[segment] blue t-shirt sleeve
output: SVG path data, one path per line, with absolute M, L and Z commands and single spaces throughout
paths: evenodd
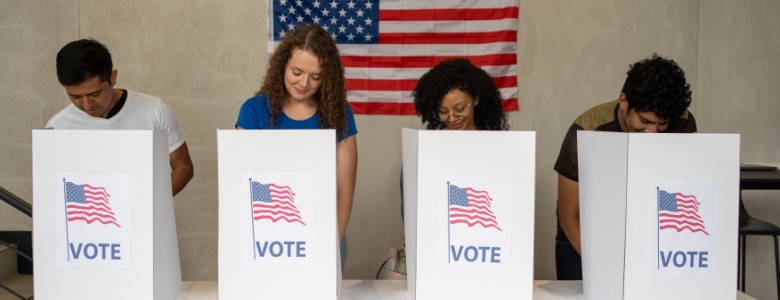
M 341 141 L 348 137 L 352 136 L 358 133 L 357 130 L 353 113 L 350 105 L 348 103 L 347 129 L 347 133 L 345 137 L 343 138 L 339 138 L 339 141 Z
M 267 94 L 262 95 L 250 98 L 241 106 L 237 120 L 235 125 L 244 129 L 268 129 L 269 111 L 266 100 Z

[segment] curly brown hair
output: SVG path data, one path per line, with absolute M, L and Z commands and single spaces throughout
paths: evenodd
M 347 135 L 347 117 L 348 109 L 346 84 L 344 70 L 336 44 L 330 34 L 318 25 L 311 24 L 296 28 L 293 32 L 288 33 L 286 37 L 278 46 L 270 58 L 263 83 L 256 96 L 267 93 L 270 106 L 270 125 L 273 126 L 278 120 L 278 116 L 289 96 L 284 81 L 285 68 L 294 50 L 302 50 L 312 53 L 319 60 L 322 71 L 322 84 L 312 98 L 316 102 L 320 128 L 327 129 L 336 129 L 338 139 Z
M 490 75 L 484 70 L 474 65 L 467 58 L 450 58 L 440 62 L 420 78 L 412 93 L 413 100 L 416 112 L 428 129 L 434 129 L 444 126 L 443 122 L 438 120 L 437 113 L 444 97 L 451 91 L 457 89 L 479 100 L 479 105 L 474 107 L 474 120 L 476 127 L 480 130 L 508 130 L 507 116 L 502 107 L 503 97 Z

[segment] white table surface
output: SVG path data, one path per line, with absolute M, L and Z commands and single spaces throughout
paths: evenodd
M 402 280 L 344 280 L 342 293 L 340 299 L 344 300 L 361 299 L 406 299 L 407 289 L 406 281 Z M 581 281 L 565 281 L 535 280 L 534 284 L 533 299 L 546 300 L 554 300 L 587 299 L 582 293 L 582 285 Z M 217 299 L 218 295 L 217 288 L 218 286 L 217 281 L 185 281 L 183 284 L 183 290 L 177 300 L 210 300 Z M 737 291 L 737 300 L 750 300 L 754 298 Z

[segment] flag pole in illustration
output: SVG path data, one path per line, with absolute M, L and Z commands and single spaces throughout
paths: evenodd
M 257 252 L 255 249 L 256 237 L 255 239 L 254 212 L 253 203 L 252 182 L 252 178 L 249 178 L 249 187 L 250 191 L 249 196 L 250 212 L 252 212 L 250 215 L 252 227 L 252 251 L 254 255 L 254 259 L 258 258 L 257 257 Z
M 447 200 L 447 213 L 448 223 L 447 227 L 448 231 L 448 243 L 447 247 L 448 257 L 448 263 L 452 262 L 451 261 L 451 255 L 450 249 L 451 245 L 450 236 L 451 217 L 450 208 L 449 210 L 451 203 L 450 204 L 451 199 L 450 188 L 450 183 L 451 182 L 447 181 L 447 191 L 448 195 Z
M 658 250 L 656 254 L 657 260 L 657 267 L 660 271 L 660 223 L 660 207 L 661 203 L 660 196 L 660 187 L 657 186 L 657 216 L 658 220 L 657 237 L 657 250 Z
M 70 252 L 68 246 L 69 248 L 69 237 L 68 220 L 67 203 L 68 201 L 66 183 L 66 178 L 63 178 L 63 188 L 64 202 L 65 218 L 64 218 L 66 230 L 66 250 L 68 258 L 68 261 L 70 261 Z

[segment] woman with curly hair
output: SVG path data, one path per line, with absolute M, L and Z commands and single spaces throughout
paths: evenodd
M 344 236 L 352 209 L 357 163 L 356 127 L 352 111 L 347 101 L 347 93 L 344 70 L 337 47 L 330 34 L 318 25 L 306 25 L 295 29 L 280 43 L 270 58 L 262 86 L 255 96 L 249 99 L 242 105 L 235 125 L 237 129 L 335 129 L 338 141 L 337 146 L 337 215 L 343 267 L 346 256 L 346 240 Z
M 470 60 L 463 58 L 450 58 L 442 61 L 435 66 L 422 76 L 412 92 L 412 96 L 416 112 L 427 129 L 458 130 L 508 130 L 507 117 L 503 110 L 502 104 L 503 98 L 492 78 L 486 71 L 472 64 Z M 396 258 L 398 263 L 393 271 L 405 276 L 406 272 L 405 258 L 405 245 L 401 249 L 402 255 Z M 403 169 L 400 177 L 401 201 L 401 216 L 404 221 L 403 178 Z
M 460 130 L 508 130 L 507 117 L 502 107 L 502 96 L 491 76 L 484 70 L 472 64 L 470 60 L 463 58 L 451 58 L 442 61 L 422 76 L 412 92 L 412 96 L 416 112 L 427 129 Z M 401 177 L 401 214 L 403 220 L 403 177 Z
M 506 130 L 510 127 L 507 123 L 507 117 L 502 108 L 502 96 L 493 80 L 487 72 L 471 63 L 467 58 L 453 58 L 442 61 L 422 76 L 412 92 L 413 99 L 416 112 L 428 129 L 469 130 Z

